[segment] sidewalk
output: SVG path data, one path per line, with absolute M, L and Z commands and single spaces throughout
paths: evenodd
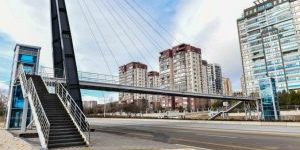
M 1 127 L 0 132 L 0 149 L 3 150 L 33 150 L 34 148 L 28 143 L 21 139 L 17 137 L 14 137 L 12 134 L 5 130 Z

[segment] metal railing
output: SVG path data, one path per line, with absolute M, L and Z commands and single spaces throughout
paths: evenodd
M 79 130 L 81 134 L 87 143 L 88 145 L 90 141 L 90 126 L 85 115 L 84 114 L 77 104 L 66 89 L 63 84 L 56 82 L 58 81 L 52 82 L 54 81 L 49 79 L 52 78 L 53 78 L 53 73 L 51 73 L 47 72 L 45 68 L 42 68 L 40 74 L 43 80 L 43 81 L 47 88 L 49 92 L 54 89 L 54 91 L 53 93 L 57 94 L 57 95 L 61 101 L 68 113 L 71 117 L 76 126 Z
M 50 123 L 47 117 L 42 105 L 39 97 L 37 93 L 36 88 L 34 84 L 32 79 L 27 80 L 26 75 L 26 74 L 24 71 L 23 66 L 21 66 L 19 71 L 20 71 L 19 77 L 22 88 L 24 90 L 23 93 L 27 95 L 31 106 L 33 106 L 33 108 L 32 108 L 34 115 L 33 113 L 34 118 L 36 114 L 37 123 L 36 121 L 37 127 L 37 129 L 41 131 L 42 132 L 37 131 L 43 136 L 39 135 L 39 139 L 40 137 L 43 148 L 44 147 L 47 148 L 48 143 L 49 139 L 50 125 Z M 39 128 L 40 126 L 40 130 Z
M 73 120 L 75 124 L 88 144 L 89 144 L 90 140 L 90 126 L 87 120 L 87 118 L 77 104 L 73 99 L 69 93 L 61 83 L 56 83 L 56 88 L 55 86 L 56 93 L 59 97 L 61 101 Z
M 234 109 L 238 106 L 242 104 L 244 102 L 242 101 L 238 101 L 238 102 L 232 105 L 232 106 L 225 110 L 217 112 L 217 113 L 212 115 L 209 119 L 210 120 L 212 120 L 216 118 L 222 114 L 227 113 L 228 113 Z

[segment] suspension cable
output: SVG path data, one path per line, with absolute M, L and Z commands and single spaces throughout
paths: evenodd
M 125 35 L 126 35 L 132 44 L 133 44 L 140 54 L 141 57 L 145 60 L 148 65 L 149 63 L 149 65 L 152 70 L 153 67 L 152 66 L 147 60 L 144 56 L 143 54 L 139 49 L 134 41 L 129 35 L 126 31 L 126 30 L 121 24 L 114 14 L 108 9 L 107 9 L 108 11 L 114 19 L 118 25 L 118 27 L 119 25 L 121 29 L 124 34 Z M 130 26 L 126 23 L 128 22 L 124 22 L 123 18 L 121 16 L 120 18 L 124 23 L 126 25 L 127 25 L 129 30 L 131 30 Z
M 87 10 L 91 17 L 96 27 L 96 28 L 100 34 L 101 37 L 105 45 L 108 49 L 110 53 L 113 57 L 114 60 L 118 67 L 120 66 L 112 50 L 112 49 L 108 43 L 105 37 L 104 36 L 103 32 L 102 31 L 97 24 L 97 22 L 95 18 L 92 14 L 85 0 L 83 0 L 83 2 L 85 5 L 87 9 Z
M 158 43 L 144 27 L 144 26 L 139 23 L 139 22 L 134 19 L 134 18 L 124 6 L 122 5 L 121 4 L 119 1 L 114 1 L 117 6 L 120 9 L 118 10 L 123 10 L 124 14 L 128 17 L 126 18 L 129 18 L 131 22 L 137 26 L 138 28 L 143 34 L 151 43 L 152 44 L 157 48 L 158 52 L 164 48 L 158 44 L 156 43 Z
M 154 56 L 153 55 L 149 50 L 147 46 L 146 47 L 143 41 L 142 42 L 138 35 L 130 28 L 131 32 L 132 30 L 133 32 L 132 31 L 133 34 L 136 38 L 141 44 L 142 46 L 150 55 L 152 57 L 155 59 L 157 58 Z M 112 7 L 111 3 L 107 2 L 109 3 L 107 3 L 110 8 L 116 13 L 117 13 L 117 12 L 113 6 Z M 107 6 L 105 2 L 102 3 L 106 6 Z
M 113 25 L 107 17 L 99 7 L 95 1 L 96 0 L 92 0 L 93 4 L 94 3 L 97 8 L 97 9 L 103 17 L 104 17 L 105 21 L 109 23 L 109 26 L 116 36 L 120 42 L 121 44 L 129 55 L 131 59 L 131 60 L 135 60 L 133 56 L 129 51 L 128 45 L 127 47 L 126 45 L 120 37 L 116 31 L 113 27 Z
M 84 10 L 82 5 L 79 0 L 76 0 L 80 8 L 81 12 L 82 13 L 87 24 L 89 28 L 90 34 L 91 37 L 93 37 L 91 38 L 95 40 L 97 48 L 98 48 L 98 52 L 100 52 L 100 54 L 103 58 L 108 70 L 112 76 L 112 71 L 107 60 L 101 47 L 99 42 L 96 37 L 92 29 L 90 22 L 87 17 L 86 13 L 82 10 Z
M 137 0 L 132 0 L 135 4 L 135 5 L 139 6 L 137 7 L 139 8 L 146 14 L 155 22 L 156 22 L 157 25 L 161 28 L 168 34 L 169 34 L 169 36 L 173 38 L 178 44 L 181 43 L 174 35 L 175 34 L 173 34 L 167 30 L 164 26 L 160 24 L 160 22 L 156 20 L 153 16 L 142 7 L 140 7 L 142 6 L 135 1 Z
M 156 29 L 155 28 L 144 16 L 139 13 L 141 12 L 138 12 L 136 8 L 131 5 L 127 0 L 124 0 L 125 3 L 134 11 L 138 14 L 138 16 L 142 18 L 142 20 L 144 20 L 148 25 L 149 26 L 153 29 L 151 30 L 153 30 L 163 39 L 165 43 L 172 47 L 172 45 L 160 32 Z

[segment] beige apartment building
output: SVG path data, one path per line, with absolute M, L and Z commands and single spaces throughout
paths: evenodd
M 201 79 L 202 87 L 202 93 L 208 94 L 207 93 L 209 92 L 208 77 L 208 62 L 206 60 L 202 60 L 201 69 L 202 73 L 201 71 L 201 75 L 202 81 Z
M 147 65 L 144 64 L 139 62 L 132 62 L 130 63 L 129 63 L 120 67 L 119 68 L 119 80 L 120 84 L 124 85 L 142 87 L 146 87 L 147 85 Z M 120 102 L 127 103 L 132 103 L 142 99 L 146 99 L 146 95 L 145 94 L 141 94 L 123 93 L 119 93 L 119 98 Z
M 147 87 L 152 88 L 159 88 L 160 82 L 159 72 L 155 71 L 150 71 L 149 73 L 148 71 L 147 78 Z M 147 99 L 149 103 L 149 109 L 152 110 L 157 110 L 160 104 L 159 97 L 158 95 L 147 95 Z
M 195 47 L 190 45 L 185 44 L 181 44 L 170 49 L 165 50 L 160 53 L 159 61 L 160 73 L 160 87 L 164 89 L 193 92 L 202 92 L 201 63 L 202 63 L 201 56 L 201 49 Z M 187 109 L 196 110 L 197 101 L 195 103 L 195 99 L 189 98 L 175 97 L 171 97 L 161 96 L 161 103 L 162 107 L 167 109 L 172 108 L 183 106 L 182 107 Z
M 218 64 L 208 64 L 207 70 L 208 82 L 208 93 L 211 94 L 221 94 L 223 93 L 222 76 L 222 70 L 220 65 Z
M 230 79 L 228 78 L 223 77 L 222 79 L 223 89 L 223 95 L 230 96 L 232 96 L 233 92 L 232 94 L 232 85 Z

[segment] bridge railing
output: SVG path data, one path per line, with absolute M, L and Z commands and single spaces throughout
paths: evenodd
M 204 95 L 211 96 L 209 95 L 221 96 L 232 97 L 234 96 L 227 96 L 222 93 L 222 91 L 212 91 L 214 92 L 208 91 L 193 91 L 193 89 L 189 89 L 185 86 L 176 85 L 175 87 L 160 86 L 158 87 L 147 87 L 147 85 L 134 85 L 130 83 L 127 83 L 123 81 L 118 76 L 101 74 L 97 73 L 93 73 L 87 72 L 78 71 L 78 75 L 79 81 L 91 82 L 96 83 L 101 83 L 114 84 L 127 86 L 136 87 L 141 87 L 145 88 L 163 90 L 167 91 L 182 92 L 186 92 L 198 94 L 200 93 Z M 46 74 L 48 77 L 53 78 L 54 78 L 54 72 L 63 72 L 62 70 L 44 67 L 43 67 L 44 73 L 42 74 Z M 249 98 L 258 99 L 257 97 L 251 97 L 253 96 L 248 97 L 242 96 L 235 96 L 233 97 L 245 98 Z
M 36 88 L 31 78 L 28 81 L 26 75 L 27 74 L 29 74 L 29 72 L 25 72 L 22 65 L 21 67 L 20 65 L 19 73 L 19 77 L 23 93 L 23 94 L 27 96 L 30 103 L 29 103 L 32 109 L 33 116 L 37 127 L 37 129 L 41 143 L 41 144 L 43 148 L 47 148 L 49 137 L 50 127 L 50 123 L 47 117 L 42 105 L 39 97 L 37 93 Z

